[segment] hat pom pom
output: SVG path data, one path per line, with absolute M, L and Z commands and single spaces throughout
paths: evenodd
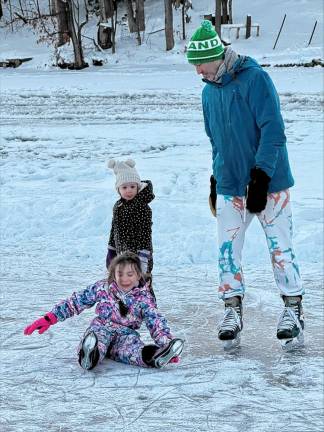
M 205 21 L 202 21 L 201 26 L 204 30 L 208 32 L 212 31 L 212 25 L 211 21 L 207 20 L 203 20 Z
M 108 168 L 113 169 L 115 167 L 116 163 L 117 162 L 113 159 L 110 159 L 107 164 Z
M 129 159 L 125 161 L 125 165 L 126 164 L 130 167 L 134 167 L 135 165 L 135 161 L 131 159 Z

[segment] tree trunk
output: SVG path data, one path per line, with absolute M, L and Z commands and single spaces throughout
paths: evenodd
M 56 15 L 57 14 L 58 36 L 58 42 L 57 46 L 61 46 L 65 44 L 69 39 L 70 37 L 68 23 L 68 5 L 62 0 L 55 0 L 54 5 Z
M 232 0 L 229 0 L 228 7 L 229 19 L 229 23 L 232 24 L 233 22 L 232 7 Z
M 215 29 L 221 39 L 221 0 L 216 0 L 215 9 Z
M 55 0 L 48 0 L 48 3 L 49 13 L 53 15 L 56 13 L 55 2 Z M 21 0 L 19 0 L 20 8 L 21 6 Z
M 113 0 L 104 0 L 105 5 L 106 17 L 107 19 L 113 17 L 114 15 L 114 4 Z
M 99 46 L 104 49 L 108 49 L 112 47 L 112 34 L 113 30 L 112 27 L 108 27 L 100 26 L 100 23 L 108 23 L 108 19 L 113 17 L 114 13 L 114 7 L 113 0 L 99 0 L 100 16 L 99 20 L 99 24 L 97 36 L 97 41 Z
M 3 15 L 2 4 L 2 0 L 0 0 L 0 19 L 1 19 Z
M 185 1 L 182 6 L 182 37 L 184 41 L 186 38 L 185 21 Z
M 116 2 L 115 14 L 111 17 L 112 31 L 112 53 L 114 54 L 116 51 L 116 42 L 115 44 L 116 28 L 117 19 L 118 7 Z
M 105 22 L 114 15 L 114 4 L 113 0 L 99 0 L 100 16 L 101 21 L 99 22 Z
M 222 0 L 222 16 L 221 23 L 223 24 L 227 24 L 229 20 L 228 17 L 228 0 Z
M 140 32 L 145 30 L 145 26 L 144 5 L 144 0 L 127 0 L 127 10 L 128 24 L 130 33 L 137 33 L 137 40 L 139 45 L 141 45 L 141 37 Z
M 166 45 L 166 49 L 167 51 L 173 49 L 174 45 L 173 26 L 173 15 L 172 4 L 172 0 L 164 0 L 165 8 L 165 31 Z
M 145 30 L 145 25 L 144 4 L 144 0 L 127 0 L 127 12 L 128 24 L 130 33 L 140 32 Z
M 69 32 L 72 40 L 74 53 L 75 63 L 75 67 L 78 68 L 82 68 L 84 65 L 84 59 L 82 45 L 81 41 L 80 24 L 76 30 L 74 23 L 74 19 L 73 0 L 67 0 L 68 10 L 68 22 Z
M 132 0 L 127 0 L 127 13 L 128 25 L 130 33 L 135 33 L 133 32 L 137 31 L 137 28 L 135 20 L 134 13 L 133 9 Z
M 136 18 L 138 25 L 138 31 L 144 31 L 145 29 L 145 21 L 144 4 L 144 0 L 137 0 L 136 3 Z

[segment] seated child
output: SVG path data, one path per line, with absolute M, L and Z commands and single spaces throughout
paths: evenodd
M 152 290 L 152 278 L 151 274 L 153 266 L 152 227 L 152 211 L 148 204 L 154 199 L 153 188 L 151 181 L 147 180 L 142 182 L 137 171 L 133 160 L 119 161 L 111 160 L 108 163 L 108 167 L 112 169 L 116 176 L 116 181 L 115 186 L 120 198 L 115 204 L 113 208 L 113 215 L 106 260 L 107 269 L 115 256 L 127 251 L 131 251 L 138 254 L 141 262 L 142 270 L 145 279 L 149 284 Z
M 126 252 L 114 258 L 110 265 L 108 279 L 101 280 L 89 286 L 83 291 L 73 293 L 71 297 L 56 304 L 51 311 L 25 328 L 24 335 L 30 335 L 36 330 L 42 335 L 50 326 L 80 313 L 96 304 L 96 316 L 91 322 L 78 348 L 78 360 L 81 367 L 87 370 L 92 369 L 107 356 L 113 360 L 128 364 L 144 367 L 162 368 L 169 363 L 177 363 L 183 348 L 184 343 L 181 339 L 173 337 L 166 320 L 157 309 L 155 301 L 148 286 L 143 279 L 140 258 L 132 252 Z M 155 344 L 144 345 L 137 331 L 144 321 Z

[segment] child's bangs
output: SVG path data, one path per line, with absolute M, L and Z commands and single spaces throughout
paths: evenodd
M 115 268 L 115 272 L 119 270 L 123 270 L 128 266 L 134 271 L 138 274 L 139 272 L 139 270 L 134 262 L 130 262 L 124 261 L 123 262 L 117 263 Z

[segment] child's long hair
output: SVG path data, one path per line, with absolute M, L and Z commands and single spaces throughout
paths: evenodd
M 115 257 L 111 262 L 109 266 L 108 273 L 108 282 L 109 284 L 115 280 L 115 274 L 117 266 L 119 266 L 123 269 L 127 265 L 131 265 L 136 272 L 140 280 L 140 284 L 143 285 L 144 281 L 143 273 L 141 269 L 141 262 L 139 258 L 134 252 L 127 251 Z

